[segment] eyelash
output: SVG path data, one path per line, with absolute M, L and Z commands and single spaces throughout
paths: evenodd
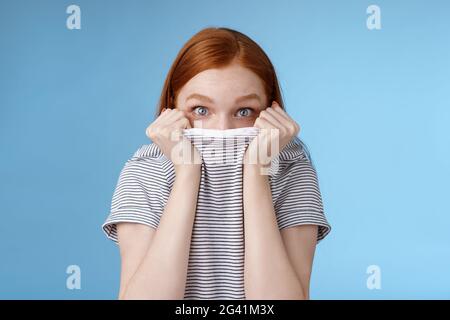
M 191 112 L 192 112 L 197 116 L 201 116 L 199 117 L 203 116 L 196 113 L 195 114 L 195 110 L 200 107 L 208 109 L 204 106 L 198 105 L 191 107 Z M 251 114 L 251 115 L 255 113 L 255 110 L 253 108 L 247 107 L 243 107 L 238 110 L 239 113 L 239 111 L 247 109 L 250 110 Z M 250 117 L 250 115 L 248 116 L 238 116 L 238 118 L 246 118 Z

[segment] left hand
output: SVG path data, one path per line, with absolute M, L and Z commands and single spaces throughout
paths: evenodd
M 258 135 L 250 143 L 244 155 L 244 165 L 251 164 L 255 164 L 261 166 L 270 165 L 271 160 L 276 157 L 279 153 L 300 131 L 300 126 L 279 106 L 277 102 L 273 101 L 271 106 L 260 112 L 260 113 L 253 126 L 261 129 Z M 274 154 L 270 154 L 273 147 Z

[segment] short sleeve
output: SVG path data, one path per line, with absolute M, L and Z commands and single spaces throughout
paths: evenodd
M 134 156 L 126 162 L 120 173 L 112 198 L 110 212 L 105 222 L 103 223 L 102 228 L 107 237 L 117 243 L 117 224 L 121 222 L 130 222 L 143 224 L 156 229 L 158 226 L 164 207 L 164 197 L 165 191 L 164 187 L 167 181 L 163 172 L 161 172 L 161 165 L 149 158 L 141 158 Z
M 299 157 L 287 163 L 283 169 L 283 173 L 272 182 L 276 195 L 274 202 L 274 208 L 276 213 L 278 225 L 280 230 L 291 226 L 311 224 L 319 225 L 317 242 L 320 242 L 331 231 L 331 227 L 326 218 L 324 213 L 321 193 L 319 187 L 317 175 L 316 171 L 307 157 Z

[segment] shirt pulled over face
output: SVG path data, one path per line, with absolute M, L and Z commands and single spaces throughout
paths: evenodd
M 253 127 L 247 127 L 243 128 L 231 129 L 224 130 L 193 128 L 183 130 L 183 135 L 190 140 L 193 145 L 197 148 L 202 158 L 203 165 L 208 166 L 218 166 L 227 167 L 242 164 L 245 151 L 249 144 L 259 133 L 259 128 Z
M 249 144 L 259 134 L 259 129 L 255 127 L 222 130 L 193 128 L 183 130 L 183 135 L 191 141 L 202 157 L 201 176 L 191 240 L 185 292 L 184 299 L 245 299 L 244 284 L 244 257 L 243 166 L 242 160 Z M 120 174 L 112 200 L 110 213 L 102 226 L 106 236 L 117 243 L 117 224 L 121 222 L 132 222 L 146 225 L 151 228 L 157 229 L 176 177 L 172 163 L 164 155 L 156 144 L 152 143 L 140 147 L 125 164 Z M 299 139 L 295 137 L 281 150 L 276 158 L 276 169 L 268 171 L 274 209 L 279 229 L 306 224 L 316 224 L 319 229 L 317 241 L 321 241 L 330 232 L 331 228 L 324 214 L 316 172 Z

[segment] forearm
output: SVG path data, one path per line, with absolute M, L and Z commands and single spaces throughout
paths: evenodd
M 200 170 L 180 170 L 177 174 L 168 200 L 156 231 L 146 255 L 128 284 L 123 295 L 123 299 L 183 299 L 185 288 L 190 247 L 192 231 L 195 215 L 200 177 Z
M 277 224 L 268 177 L 269 176 L 260 174 L 258 165 L 245 165 L 244 166 L 244 174 L 243 178 L 245 245 L 245 258 L 244 275 L 246 299 L 306 299 L 303 288 L 290 262 Z

